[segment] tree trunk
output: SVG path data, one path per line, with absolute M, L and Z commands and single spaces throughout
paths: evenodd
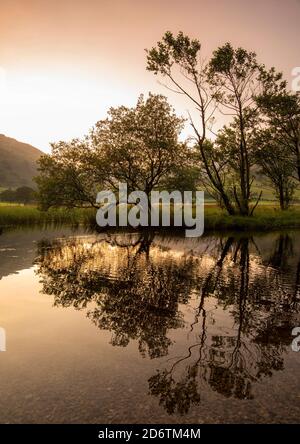
M 300 153 L 299 146 L 297 146 L 297 168 L 298 178 L 300 182 Z
M 239 102 L 239 111 L 240 133 L 241 138 L 240 143 L 240 176 L 241 196 L 242 198 L 240 204 L 240 211 L 242 215 L 249 216 L 249 209 L 250 187 L 250 169 L 248 156 L 247 145 L 245 134 L 242 105 Z
M 285 201 L 284 194 L 283 186 L 281 183 L 279 186 L 279 198 L 280 206 L 281 210 L 285 210 L 286 209 L 285 205 Z
M 225 191 L 223 184 L 217 170 L 215 166 L 214 167 L 215 178 L 207 160 L 205 151 L 203 145 L 204 141 L 199 141 L 199 146 L 202 159 L 203 163 L 204 163 L 205 169 L 210 181 L 213 186 L 217 191 L 219 193 L 220 199 L 225 208 L 229 215 L 233 215 L 235 214 L 235 210 L 231 202 L 229 197 Z

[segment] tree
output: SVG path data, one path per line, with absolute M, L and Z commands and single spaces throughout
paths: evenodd
M 261 168 L 262 172 L 271 182 L 275 190 L 276 196 L 278 198 L 281 210 L 287 210 L 293 197 L 296 186 L 295 180 L 292 178 L 295 171 L 295 165 L 291 153 L 286 146 L 282 145 L 281 141 L 272 133 L 270 129 L 265 130 L 260 132 L 257 136 L 257 144 L 259 148 L 256 153 L 256 159 L 257 163 Z
M 39 160 L 39 174 L 35 179 L 38 186 L 38 199 L 40 206 L 43 210 L 47 210 L 51 207 L 60 206 L 65 206 L 69 208 L 86 206 L 91 207 L 96 207 L 95 201 L 98 188 L 104 185 L 105 169 L 105 163 L 99 154 L 97 158 L 95 148 L 89 144 L 88 138 L 83 140 L 75 139 L 69 142 L 62 141 L 52 144 L 52 155 L 44 154 Z
M 122 107 L 110 109 L 108 118 L 97 123 L 91 134 L 91 144 L 96 147 L 97 152 L 101 151 L 107 160 L 107 181 L 110 186 L 117 189 L 119 182 L 127 182 L 128 191 L 139 190 L 144 191 L 148 196 L 154 188 L 158 188 L 163 180 L 185 162 L 188 151 L 184 144 L 179 143 L 178 138 L 183 126 L 183 119 L 176 116 L 174 110 L 168 103 L 165 97 L 161 95 L 150 94 L 145 101 L 143 95 L 139 97 L 136 107 L 132 108 Z
M 263 66 L 260 68 L 261 74 L 261 80 L 263 84 L 263 92 L 257 96 L 256 100 L 266 119 L 266 123 L 283 147 L 290 151 L 294 157 L 299 181 L 300 181 L 300 97 L 299 93 L 294 93 L 287 91 L 287 82 L 282 79 L 282 73 L 277 73 L 274 68 L 268 71 Z
M 195 135 L 197 146 L 200 153 L 203 166 L 204 180 L 218 197 L 229 214 L 234 214 L 235 210 L 226 189 L 226 182 L 220 166 L 218 154 L 214 158 L 214 151 L 211 145 L 207 143 L 207 134 L 211 120 L 215 110 L 214 99 L 210 93 L 210 87 L 207 81 L 207 67 L 200 59 L 199 55 L 201 47 L 200 42 L 195 39 L 191 39 L 180 31 L 176 38 L 169 30 L 157 44 L 157 46 L 147 51 L 147 69 L 156 75 L 160 74 L 171 82 L 172 86 L 172 90 L 187 97 L 195 108 L 199 116 L 200 124 L 198 128 L 195 124 L 190 116 L 190 119 Z M 181 80 L 177 79 L 176 68 L 178 68 L 182 75 Z
M 255 111 L 256 104 L 255 98 L 259 91 L 260 81 L 260 73 L 255 52 L 249 52 L 242 48 L 235 49 L 227 42 L 224 46 L 220 47 L 214 52 L 209 64 L 209 79 L 211 84 L 214 89 L 214 96 L 221 107 L 227 114 L 234 116 L 236 125 L 238 130 L 238 138 L 237 143 L 238 151 L 236 154 L 239 176 L 239 187 L 234 186 L 234 192 L 235 198 L 239 211 L 242 215 L 251 215 L 255 207 L 250 208 L 249 203 L 251 196 L 251 185 L 250 168 L 251 164 L 249 152 L 249 147 L 247 139 L 247 129 Z
M 3 202 L 14 202 L 15 200 L 15 192 L 13 190 L 9 189 L 5 190 L 0 193 L 0 200 Z
M 177 140 L 183 124 L 183 119 L 176 116 L 173 109 L 163 96 L 150 94 L 147 99 L 140 95 L 136 106 L 131 108 L 123 106 L 109 109 L 107 118 L 98 122 L 83 140 L 74 139 L 70 142 L 60 142 L 52 145 L 52 155 L 43 155 L 40 161 L 39 175 L 36 179 L 39 189 L 39 199 L 42 207 L 46 209 L 52 206 L 66 206 L 70 207 L 85 206 L 97 207 L 96 200 L 97 192 L 103 189 L 117 190 L 120 182 L 127 182 L 128 192 L 136 190 L 144 191 L 148 196 L 154 188 L 158 188 L 168 175 L 174 174 L 178 167 L 183 165 L 188 154 L 188 148 Z
M 6 202 L 15 202 L 27 204 L 35 201 L 35 191 L 31 187 L 25 186 L 21 186 L 23 187 L 20 187 L 15 190 L 10 190 L 12 189 L 5 190 L 1 193 L 0 194 L 0 200 Z
M 35 198 L 35 191 L 30 187 L 26 186 L 22 186 L 22 187 L 17 188 L 15 192 L 16 201 L 22 203 L 26 204 L 32 202 L 34 202 Z
M 163 190 L 167 190 L 170 192 L 177 190 L 183 193 L 186 191 L 196 191 L 201 181 L 201 170 L 199 166 L 199 155 L 198 150 L 192 149 L 194 148 L 189 148 L 180 165 L 176 165 L 176 168 L 167 175 L 165 179 L 161 183 L 160 188 Z
M 215 142 L 215 150 L 219 152 L 220 159 L 226 158 L 227 171 L 226 169 L 228 186 L 232 195 L 241 214 L 243 214 L 243 209 L 240 202 L 241 201 L 239 187 L 241 179 L 241 164 L 240 141 L 240 126 L 238 118 L 235 118 L 229 125 L 225 125 L 218 133 Z M 260 119 L 250 111 L 248 115 L 245 116 L 244 129 L 244 136 L 247 146 L 247 159 L 250 171 L 251 167 L 254 167 L 257 160 L 255 154 L 258 148 L 256 135 L 259 127 Z M 253 214 L 262 193 L 261 191 L 256 202 L 248 213 Z M 254 178 L 251 178 L 250 187 Z

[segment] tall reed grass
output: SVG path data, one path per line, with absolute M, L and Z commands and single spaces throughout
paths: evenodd
M 205 206 L 205 231 L 213 230 L 220 231 L 256 231 L 267 231 L 291 228 L 300 228 L 300 205 L 296 205 L 286 211 L 281 211 L 272 205 L 262 205 L 257 208 L 253 217 L 230 216 L 215 205 L 210 204 Z M 96 227 L 95 214 L 95 210 L 91 209 L 78 209 L 54 208 L 45 212 L 39 210 L 35 205 L 6 205 L 2 204 L 0 207 L 0 226 L 11 226 L 57 224 L 82 225 Z

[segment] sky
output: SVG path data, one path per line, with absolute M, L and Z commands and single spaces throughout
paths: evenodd
M 0 133 L 31 144 L 49 153 L 51 142 L 84 136 L 97 120 L 104 118 L 109 107 L 121 105 L 133 106 L 141 92 L 147 95 L 149 91 L 165 94 L 178 113 L 186 117 L 190 105 L 179 96 L 167 90 L 151 72 L 147 72 L 145 48 L 152 48 L 167 29 L 175 33 L 181 30 L 202 43 L 202 57 L 209 58 L 213 50 L 228 41 L 233 44 L 256 52 L 260 61 L 283 72 L 290 85 L 292 78 L 292 69 L 300 66 L 300 0 L 134 0 L 0 0 Z

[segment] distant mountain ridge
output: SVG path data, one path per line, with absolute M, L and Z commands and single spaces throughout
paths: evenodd
M 29 144 L 23 143 L 2 134 L 0 134 L 0 187 L 7 188 L 13 188 L 23 186 L 27 186 L 34 187 L 33 177 L 37 174 L 37 161 L 43 153 L 43 152 Z

